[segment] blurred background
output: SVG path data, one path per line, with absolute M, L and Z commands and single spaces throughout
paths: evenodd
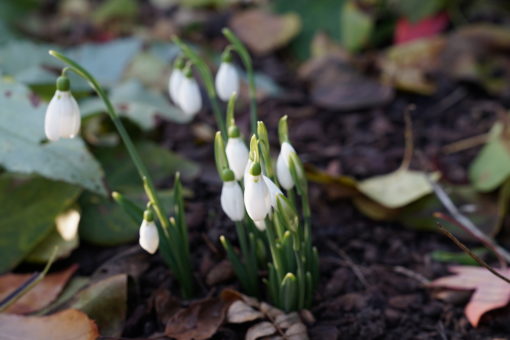
M 409 198 L 398 206 L 385 206 L 385 199 L 363 190 L 363 180 L 395 171 L 400 165 L 406 149 L 404 113 L 411 103 L 415 108 L 411 114 L 416 154 L 410 166 L 415 170 L 440 172 L 445 187 L 459 205 L 489 235 L 509 246 L 510 232 L 506 218 L 510 195 L 506 194 L 510 172 L 506 110 L 510 104 L 510 1 L 486 0 L 286 0 L 264 1 L 204 0 L 7 0 L 0 1 L 0 217 L 0 272 L 32 270 L 47 261 L 55 244 L 60 245 L 57 268 L 78 262 L 80 275 L 91 275 L 105 260 L 127 249 L 137 240 L 139 227 L 108 197 L 113 189 L 143 204 L 144 192 L 100 100 L 80 78 L 71 76 L 73 95 L 78 99 L 83 119 L 80 138 L 52 144 L 45 141 L 43 123 L 47 102 L 53 95 L 62 64 L 47 54 L 53 48 L 80 62 L 106 88 L 162 192 L 166 204 L 171 205 L 170 185 L 175 171 L 181 171 L 186 189 L 188 221 L 197 274 L 202 280 L 204 293 L 232 279 L 232 272 L 219 279 L 206 279 L 211 271 L 226 262 L 218 247 L 218 237 L 232 229 L 219 209 L 220 181 L 215 171 L 212 144 L 216 126 L 202 86 L 205 107 L 191 122 L 168 98 L 168 81 L 174 59 L 181 53 L 170 40 L 175 34 L 188 43 L 216 70 L 227 42 L 220 30 L 229 26 L 251 52 L 255 67 L 260 119 L 266 121 L 277 154 L 276 124 L 281 115 L 288 114 L 291 140 L 307 167 L 311 188 L 315 240 L 321 254 L 322 283 L 313 312 L 318 321 L 311 329 L 312 338 L 331 339 L 341 335 L 366 339 L 419 334 L 425 340 L 446 334 L 483 339 L 510 331 L 502 318 L 493 317 L 490 324 L 475 331 L 462 318 L 462 305 L 433 300 L 414 279 L 395 273 L 387 268 L 406 267 L 428 278 L 444 275 L 457 250 L 447 239 L 429 231 L 436 227 L 432 213 L 442 208 L 430 189 L 424 191 L 411 184 Z M 136 306 L 129 307 L 129 321 L 116 335 L 147 336 L 162 326 L 150 316 L 148 302 L 160 282 L 171 286 L 173 281 L 161 260 L 154 256 L 137 296 L 139 305 L 148 308 L 135 314 Z M 79 236 L 71 241 L 63 240 L 56 231 L 57 218 L 71 211 L 79 211 Z M 243 80 L 236 118 L 245 136 L 249 131 L 247 82 L 241 61 L 234 59 Z M 364 287 L 346 267 L 350 259 L 338 255 L 338 246 L 360 264 L 371 287 Z M 480 245 L 464 234 L 465 240 L 475 247 Z M 383 185 L 397 185 L 399 177 Z

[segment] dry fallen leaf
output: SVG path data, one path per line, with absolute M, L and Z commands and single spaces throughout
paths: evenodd
M 449 268 L 455 275 L 445 277 L 437 279 L 429 284 L 432 287 L 441 287 L 453 289 L 468 290 L 475 290 L 469 302 L 465 308 L 465 314 L 470 323 L 475 327 L 478 325 L 481 318 L 486 312 L 506 306 L 510 300 L 510 284 L 497 277 L 486 269 L 482 267 L 470 266 L 453 266 Z M 508 278 L 510 275 L 510 269 L 497 271 Z
M 244 323 L 256 320 L 262 320 L 249 328 L 246 334 L 245 340 L 253 340 L 261 338 L 275 340 L 308 340 L 307 329 L 297 312 L 286 314 L 281 310 L 267 303 L 259 301 L 244 295 L 240 295 L 240 299 L 231 304 L 227 313 L 227 322 L 232 323 Z
M 177 312 L 168 322 L 165 329 L 165 335 L 178 340 L 199 340 L 208 339 L 214 335 L 219 327 L 222 325 L 228 308 L 232 303 L 240 298 L 240 294 L 232 290 L 224 290 L 220 297 L 210 298 L 193 303 L 188 307 Z
M 24 314 L 37 311 L 45 307 L 55 300 L 71 277 L 78 268 L 76 264 L 63 271 L 44 276 L 46 277 L 14 304 L 8 308 L 6 312 L 16 314 Z M 0 276 L 0 300 L 7 296 L 32 276 L 32 274 L 6 274 Z
M 256 54 L 262 55 L 266 54 L 286 45 L 292 39 L 298 34 L 301 28 L 301 23 L 298 15 L 294 14 L 288 14 L 279 16 L 263 10 L 257 9 L 252 9 L 235 14 L 230 22 L 230 26 L 239 38 Z
M 44 340 L 94 340 L 99 337 L 99 333 L 96 324 L 83 313 L 77 310 L 71 309 L 47 316 L 23 316 L 8 314 L 0 314 L 0 338 L 5 339 Z

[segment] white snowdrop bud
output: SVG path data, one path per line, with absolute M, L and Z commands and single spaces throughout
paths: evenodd
M 249 151 L 247 147 L 243 141 L 240 137 L 239 129 L 235 126 L 231 126 L 229 129 L 229 138 L 226 146 L 225 151 L 230 169 L 234 172 L 236 180 L 240 180 L 243 178 L 248 161 L 249 157 Z
M 277 199 L 279 195 L 283 195 L 282 191 L 281 191 L 275 183 L 269 178 L 265 176 L 263 176 L 263 178 L 268 188 L 270 196 L 271 206 L 274 210 L 276 207 L 277 203 Z
M 179 59 L 175 64 L 174 69 L 173 69 L 169 79 L 168 90 L 169 88 L 169 93 L 170 97 L 175 104 L 179 105 L 178 99 L 179 97 L 179 88 L 181 84 L 185 77 L 184 73 L 182 69 L 183 60 Z
M 57 89 L 47 108 L 45 118 L 45 133 L 48 139 L 55 142 L 61 138 L 74 138 L 79 133 L 81 122 L 81 114 L 77 103 L 70 91 L 70 85 L 69 80 L 66 76 L 62 76 L 57 79 Z
M 295 151 L 291 144 L 287 142 L 283 142 L 281 145 L 281 150 L 277 160 L 276 168 L 277 172 L 277 177 L 279 182 L 281 186 L 287 190 L 291 190 L 294 185 L 294 182 L 290 172 L 289 165 L 289 160 L 291 153 L 295 153 Z
M 266 229 L 266 225 L 265 220 L 262 220 L 258 221 L 254 221 L 255 226 L 261 231 L 267 230 Z
M 246 180 L 246 185 L 244 195 L 244 201 L 247 213 L 253 221 L 262 221 L 270 211 L 271 207 L 271 200 L 268 187 L 261 174 L 260 164 L 258 162 L 253 164 Z
M 216 75 L 215 82 L 217 93 L 219 98 L 224 101 L 228 101 L 233 94 L 239 92 L 239 77 L 238 73 L 236 69 L 232 63 L 227 61 L 223 61 L 220 66 Z
M 245 210 L 244 205 L 243 194 L 242 190 L 240 186 L 235 180 L 234 174 L 232 170 L 226 169 L 222 177 L 224 181 L 221 194 L 221 204 L 222 208 L 225 213 L 233 222 L 240 221 L 244 218 Z
M 157 227 L 153 219 L 152 213 L 150 210 L 146 210 L 144 214 L 144 219 L 140 227 L 139 234 L 139 243 L 142 249 L 146 250 L 148 253 L 153 254 L 157 251 L 159 244 L 159 236 L 158 232 Z
M 180 107 L 184 112 L 190 116 L 194 116 L 201 110 L 202 106 L 202 100 L 199 87 L 196 81 L 192 76 L 190 70 L 186 70 L 184 75 L 185 75 L 178 87 L 178 96 L 177 101 Z

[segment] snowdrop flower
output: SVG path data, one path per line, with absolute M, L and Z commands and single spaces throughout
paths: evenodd
M 169 85 L 168 85 L 170 97 L 175 104 L 179 105 L 178 100 L 179 88 L 181 84 L 185 77 L 183 70 L 184 66 L 184 59 L 180 58 L 176 60 L 169 81 Z
M 81 114 L 77 103 L 70 91 L 70 83 L 68 78 L 64 74 L 57 79 L 57 89 L 47 108 L 45 118 L 45 133 L 48 139 L 55 142 L 61 138 L 73 138 L 79 133 L 81 122 Z
M 159 244 L 159 237 L 157 228 L 153 218 L 152 212 L 150 210 L 146 210 L 144 214 L 144 218 L 140 227 L 139 234 L 139 243 L 141 247 L 149 253 L 153 254 L 157 251 Z
M 289 162 L 291 153 L 296 153 L 294 149 L 289 142 L 283 142 L 281 145 L 281 150 L 277 160 L 276 168 L 277 172 L 277 177 L 279 182 L 281 186 L 287 190 L 291 190 L 294 185 L 294 181 L 290 172 Z
M 241 180 L 245 173 L 249 157 L 249 151 L 243 140 L 241 139 L 239 129 L 235 126 L 231 126 L 229 129 L 229 138 L 225 150 L 229 166 L 234 173 L 235 177 L 235 180 Z
M 226 51 L 222 57 L 222 63 L 221 63 L 215 78 L 215 84 L 218 95 L 220 99 L 224 101 L 228 101 L 233 94 L 239 92 L 239 76 L 235 67 L 232 63 L 230 52 Z
M 195 79 L 192 77 L 191 70 L 188 68 L 184 73 L 184 77 L 178 87 L 178 94 L 177 101 L 180 107 L 184 112 L 190 116 L 194 116 L 201 110 L 202 106 L 202 100 L 199 87 Z
M 281 191 L 275 183 L 269 178 L 265 176 L 263 176 L 263 178 L 268 188 L 270 197 L 271 205 L 272 208 L 275 209 L 277 204 L 277 199 L 279 195 L 283 195 L 282 191 Z
M 243 194 L 242 190 L 240 186 L 235 180 L 235 176 L 233 171 L 227 168 L 222 176 L 224 181 L 221 194 L 221 204 L 222 208 L 225 213 L 231 220 L 235 222 L 243 220 L 245 212 L 244 205 Z
M 256 162 L 250 169 L 246 183 L 244 195 L 244 201 L 247 213 L 254 222 L 263 221 L 271 209 L 271 199 L 269 190 L 261 174 L 261 170 L 260 163 Z

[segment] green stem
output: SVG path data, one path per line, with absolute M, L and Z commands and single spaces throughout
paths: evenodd
M 159 198 L 156 191 L 155 186 L 151 177 L 123 124 L 119 116 L 115 110 L 105 91 L 94 77 L 80 65 L 71 59 L 54 50 L 50 50 L 49 54 L 67 64 L 77 74 L 89 82 L 89 84 L 103 101 L 106 107 L 107 111 L 115 126 L 146 188 L 150 200 L 152 201 L 155 212 L 164 230 L 168 231 L 170 227 L 170 222 L 164 211 L 165 211 Z M 177 271 L 176 273 L 181 284 L 181 289 L 187 292 L 192 286 L 190 281 L 191 273 L 187 275 L 183 273 L 190 270 L 190 268 L 183 268 L 184 272 Z M 180 260 L 178 255 L 176 261 Z
M 207 91 L 206 91 L 211 103 L 217 124 L 220 130 L 222 135 L 225 140 L 227 139 L 227 131 L 224 119 L 219 105 L 214 82 L 212 74 L 210 70 L 203 60 L 188 46 L 184 43 L 175 35 L 173 38 L 174 43 L 177 44 L 184 54 L 197 68 L 201 76 Z
M 249 86 L 250 106 L 250 114 L 251 128 L 252 134 L 257 135 L 257 123 L 258 119 L 257 114 L 257 108 L 256 87 L 252 61 L 248 51 L 246 48 L 233 32 L 229 28 L 224 28 L 222 32 L 232 45 L 234 50 L 239 54 L 246 70 L 248 79 Z

